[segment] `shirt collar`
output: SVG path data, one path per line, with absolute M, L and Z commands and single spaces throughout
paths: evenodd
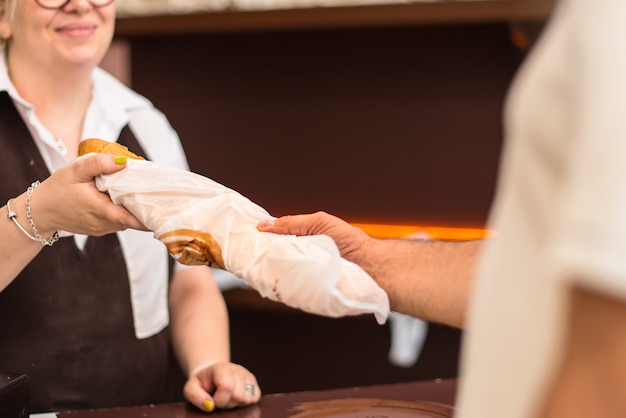
M 129 113 L 134 111 L 152 107 L 152 103 L 147 99 L 133 91 L 104 70 L 96 68 L 92 74 L 93 84 L 92 100 L 87 115 L 84 132 L 85 136 L 99 136 L 115 141 L 121 129 L 129 123 L 130 118 Z M 32 110 L 33 106 L 22 98 L 15 88 L 9 76 L 5 48 L 0 48 L 0 91 L 6 91 L 14 100 L 27 109 Z

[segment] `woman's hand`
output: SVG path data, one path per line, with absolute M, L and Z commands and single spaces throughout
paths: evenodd
M 228 409 L 257 403 L 261 397 L 261 391 L 254 375 L 241 365 L 228 362 L 218 362 L 191 373 L 184 387 L 184 394 L 186 399 L 195 406 L 205 411 L 210 412 L 217 408 Z
M 117 157 L 105 154 L 93 154 L 78 159 L 67 166 L 60 169 L 43 182 L 33 192 L 31 200 L 32 216 L 43 236 L 47 236 L 57 230 L 61 230 L 73 233 L 100 236 L 129 228 L 141 230 L 147 230 L 145 226 L 123 207 L 113 203 L 108 195 L 99 191 L 96 187 L 94 178 L 102 174 L 109 174 L 124 169 L 126 165 L 126 157 Z

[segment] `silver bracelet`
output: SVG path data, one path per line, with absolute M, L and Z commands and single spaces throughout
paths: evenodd
M 31 228 L 33 232 L 34 238 L 38 241 L 43 245 L 51 246 L 60 239 L 59 231 L 55 231 L 49 239 L 45 239 L 42 235 L 40 235 L 35 225 L 31 212 L 31 206 L 30 202 L 32 194 L 35 188 L 41 183 L 37 180 L 30 185 L 27 190 L 26 195 L 26 209 L 27 219 Z
M 13 198 L 9 199 L 6 204 L 8 212 L 7 214 L 7 218 L 13 221 L 18 228 L 30 239 L 39 242 L 43 245 L 52 246 L 60 237 L 59 231 L 57 231 L 48 239 L 46 239 L 38 233 L 38 231 L 34 223 L 31 213 L 31 208 L 30 201 L 34 188 L 39 185 L 39 181 L 34 181 L 27 190 L 26 199 L 26 213 L 29 224 L 34 234 L 34 236 L 29 233 L 17 220 L 17 215 L 11 208 L 11 202 Z
M 35 241 L 39 241 L 39 240 L 30 234 L 17 220 L 17 215 L 11 208 L 11 201 L 15 199 L 12 198 L 8 200 L 6 205 L 8 210 L 7 218 L 13 221 L 18 228 L 29 238 Z

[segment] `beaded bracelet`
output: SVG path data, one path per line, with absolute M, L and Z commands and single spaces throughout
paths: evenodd
M 53 235 L 49 239 L 45 239 L 42 235 L 40 235 L 35 225 L 31 212 L 31 206 L 30 202 L 33 191 L 40 183 L 39 181 L 35 181 L 28 187 L 26 195 L 26 211 L 27 219 L 34 235 L 31 235 L 17 220 L 17 215 L 11 208 L 10 204 L 13 199 L 9 199 L 7 202 L 7 207 L 8 211 L 7 218 L 13 221 L 18 228 L 29 238 L 39 242 L 43 245 L 52 246 L 60 237 L 59 231 L 55 231 Z

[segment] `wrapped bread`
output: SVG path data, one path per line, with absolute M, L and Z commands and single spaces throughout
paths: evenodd
M 342 258 L 333 240 L 326 235 L 304 236 L 281 235 L 258 231 L 256 225 L 263 220 L 274 219 L 265 210 L 237 192 L 201 175 L 146 160 L 129 159 L 125 170 L 101 176 L 96 179 L 98 189 L 109 194 L 114 202 L 126 208 L 155 234 L 156 238 L 165 244 L 170 254 L 179 262 L 188 265 L 203 264 L 227 270 L 243 280 L 263 296 L 310 313 L 333 317 L 373 313 L 379 323 L 385 323 L 389 313 L 389 302 L 386 294 L 367 273 L 357 265 Z M 95 152 L 106 147 L 106 152 L 121 155 L 120 151 L 105 144 L 94 147 L 93 140 L 85 140 L 93 143 L 80 147 Z

